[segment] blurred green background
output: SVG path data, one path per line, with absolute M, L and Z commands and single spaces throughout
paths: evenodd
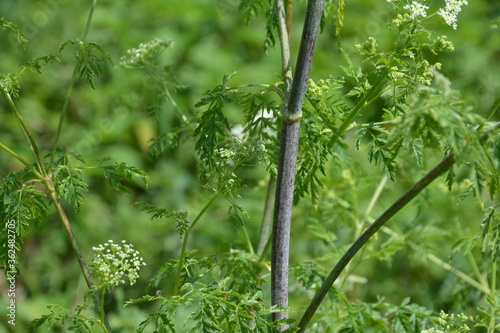
M 112 309 L 111 324 L 125 332 L 133 330 L 149 309 L 140 307 L 122 308 L 122 301 L 145 294 L 146 282 L 165 260 L 178 257 L 180 243 L 172 221 L 154 220 L 131 204 L 143 200 L 172 210 L 187 211 L 193 218 L 206 203 L 208 194 L 198 182 L 195 173 L 197 159 L 191 139 L 153 163 L 146 158 L 147 141 L 159 132 L 165 133 L 179 122 L 171 103 L 160 99 L 144 73 L 119 67 L 120 58 L 131 48 L 155 38 L 173 39 L 175 45 L 163 53 L 162 61 L 185 88 L 175 92 L 174 97 L 181 109 L 192 118 L 202 111 L 193 107 L 204 92 L 220 83 L 223 75 L 238 71 L 230 85 L 272 83 L 280 81 L 279 45 L 264 51 L 266 21 L 261 16 L 247 25 L 239 13 L 237 0 L 167 0 L 119 1 L 103 0 L 98 2 L 88 40 L 100 44 L 110 54 L 113 64 L 106 63 L 103 76 L 96 80 L 95 91 L 82 80 L 76 82 L 60 142 L 62 147 L 83 156 L 88 165 L 97 165 L 97 160 L 106 157 L 142 168 L 151 176 L 148 189 L 139 182 L 129 184 L 133 189 L 132 195 L 117 193 L 107 185 L 100 171 L 85 173 L 90 186 L 80 213 L 75 215 L 68 206 L 75 233 L 87 259 L 92 258 L 91 248 L 110 239 L 132 242 L 147 262 L 136 285 L 118 290 L 108 306 Z M 0 74 L 19 72 L 21 62 L 49 54 L 57 55 L 62 61 L 42 69 L 44 74 L 26 73 L 21 82 L 21 98 L 17 104 L 43 150 L 51 147 L 74 64 L 71 48 L 58 52 L 61 43 L 82 36 L 91 1 L 37 0 L 0 1 L 0 16 L 19 25 L 29 41 L 25 50 L 15 43 L 10 32 L 0 31 Z M 490 22 L 500 15 L 500 3 L 496 0 L 477 0 L 464 7 L 455 30 L 434 20 L 437 33 L 446 35 L 455 44 L 455 51 L 435 58 L 443 64 L 442 70 L 477 113 L 484 116 L 499 99 L 500 91 L 500 27 Z M 46 305 L 57 304 L 73 308 L 80 303 L 86 287 L 61 224 L 52 206 L 48 219 L 32 226 L 19 256 L 22 274 L 17 281 L 18 326 L 47 312 Z M 336 261 L 330 255 L 331 245 L 317 238 L 312 231 L 319 224 L 336 233 L 340 242 L 350 239 L 348 218 L 326 209 L 335 203 L 346 204 L 353 215 L 362 216 L 383 173 L 379 168 L 368 164 L 365 153 L 351 148 L 356 169 L 328 170 L 330 178 L 324 200 L 316 210 L 306 198 L 297 206 L 292 235 L 291 264 L 325 256 L 322 262 L 328 270 Z M 349 295 L 354 299 L 374 301 L 379 294 L 395 304 L 410 296 L 412 301 L 436 310 L 453 308 L 457 295 L 451 292 L 457 280 L 454 276 L 409 250 L 401 250 L 389 262 L 373 259 L 358 263 L 352 273 L 361 278 L 350 286 Z M 464 232 L 476 233 L 482 220 L 478 199 L 468 197 L 458 206 L 459 188 L 449 194 L 442 181 L 438 181 L 391 222 L 390 226 L 402 231 L 410 230 L 414 241 L 420 243 L 418 226 L 447 230 L 422 241 L 431 253 L 447 260 L 456 237 Z M 396 15 L 387 1 L 355 0 L 346 3 L 342 45 L 348 52 L 371 35 L 378 38 L 382 47 L 390 47 L 391 35 L 386 25 Z M 198 250 L 197 255 L 210 254 L 232 247 L 243 247 L 243 234 L 228 221 L 226 204 L 222 199 L 204 217 L 193 233 L 190 248 Z M 267 177 L 264 170 L 256 169 L 244 176 L 248 186 L 239 202 L 248 212 L 247 228 L 256 246 L 265 195 Z M 319 39 L 311 76 L 318 79 L 340 74 L 339 64 L 343 64 L 333 22 L 327 21 Z M 0 103 L 0 141 L 27 158 L 31 156 L 14 117 L 3 99 Z M 426 171 L 408 173 L 402 169 L 397 183 L 388 182 L 371 216 L 375 218 Z M 292 42 L 294 55 L 299 42 L 305 1 L 295 1 Z M 0 155 L 0 177 L 20 168 L 20 164 L 2 151 Z M 295 287 L 290 305 L 298 309 L 306 305 L 310 295 Z M 234 125 L 243 120 L 240 109 L 233 107 L 226 111 Z M 159 105 L 161 116 L 158 125 L 148 115 L 151 105 Z M 470 270 L 466 258 L 456 255 L 452 262 L 461 269 Z M 1 281 L 0 309 L 6 304 L 5 281 Z M 9 332 L 5 317 L 2 313 L 0 332 Z M 377 115 L 376 105 L 364 117 L 368 119 Z M 478 299 L 461 302 L 473 309 Z M 431 8 L 443 7 L 442 1 L 432 1 Z M 376 242 L 383 243 L 388 237 L 382 232 Z M 365 66 L 354 56 L 355 65 Z

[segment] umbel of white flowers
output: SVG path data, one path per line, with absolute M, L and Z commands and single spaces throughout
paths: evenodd
M 430 8 L 416 1 L 414 1 L 410 4 L 406 4 L 403 8 L 409 10 L 411 19 L 415 19 L 420 16 L 422 17 L 426 17 L 427 15 L 426 10 Z
M 455 29 L 457 28 L 457 18 L 458 14 L 461 10 L 461 6 L 469 4 L 467 0 L 445 0 L 445 7 L 438 10 L 437 13 L 444 21 L 448 25 Z M 426 18 L 429 7 L 423 4 L 418 1 L 413 1 L 402 7 L 409 12 L 410 19 L 414 20 L 420 18 Z M 386 2 L 395 3 L 400 0 L 388 0 Z
M 445 0 L 445 4 L 446 2 L 444 10 L 443 8 L 439 9 L 438 14 L 439 15 L 444 19 L 444 21 L 454 29 L 458 28 L 457 27 L 456 19 L 458 14 L 461 10 L 461 6 L 466 5 L 468 4 L 467 0 Z
M 112 239 L 107 242 L 91 249 L 95 252 L 93 263 L 94 271 L 102 286 L 112 288 L 125 283 L 125 276 L 128 277 L 131 286 L 135 283 L 139 275 L 139 271 L 141 267 L 146 265 L 142 257 L 139 256 L 139 252 L 133 248 L 133 244 L 127 244 L 125 240 L 121 240 L 121 244 L 115 244 Z

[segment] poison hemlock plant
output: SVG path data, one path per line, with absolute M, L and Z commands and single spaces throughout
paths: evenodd
M 196 175 L 203 186 L 195 204 L 181 210 L 164 202 L 158 205 L 143 201 L 133 204 L 159 222 L 173 221 L 172 232 L 178 237 L 179 251 L 147 267 L 156 266 L 143 296 L 125 302 L 127 311 L 148 312 L 133 328 L 138 332 L 277 332 L 466 332 L 476 326 L 492 333 L 500 326 L 497 278 L 500 126 L 493 121 L 498 103 L 483 117 L 473 111 L 441 71 L 445 65 L 438 62 L 443 53 L 454 51 L 453 42 L 429 29 L 438 21 L 458 30 L 457 17 L 468 1 L 449 0 L 436 4 L 430 1 L 388 1 L 386 11 L 392 18 L 384 41 L 373 35 L 355 43 L 341 37 L 350 22 L 345 2 L 308 0 L 303 31 L 295 67 L 292 61 L 292 12 L 301 2 L 251 0 L 240 2 L 239 15 L 249 24 L 259 17 L 266 17 L 266 48 L 280 46 L 282 64 L 279 82 L 233 85 L 238 73 L 221 74 L 222 80 L 188 108 L 176 99 L 187 89 L 175 76 L 184 69 L 162 65 L 162 54 L 174 46 L 173 40 L 156 38 L 129 50 L 120 63 L 123 68 L 142 70 L 159 100 L 148 108 L 158 130 L 146 154 L 154 166 L 176 149 L 192 148 L 197 155 Z M 25 169 L 12 172 L 0 181 L 2 220 L 16 220 L 16 250 L 21 249 L 31 221 L 42 222 L 53 204 L 65 227 L 97 309 L 97 320 L 90 311 L 90 298 L 74 312 L 56 305 L 49 306 L 50 313 L 32 322 L 33 329 L 46 325 L 77 331 L 92 331 L 96 323 L 105 332 L 111 332 L 104 306 L 106 295 L 125 282 L 125 275 L 132 286 L 144 261 L 130 245 L 109 242 L 94 248 L 96 255 L 90 270 L 86 264 L 60 200 L 65 199 L 77 213 L 85 202 L 85 194 L 92 189 L 84 176 L 88 169 L 101 169 L 110 186 L 120 192 L 133 193 L 126 183 L 135 177 L 148 184 L 146 172 L 127 164 L 103 159 L 95 166 L 87 166 L 82 157 L 57 145 L 70 97 L 69 92 L 62 111 L 54 146 L 44 158 L 13 100 L 19 98 L 21 73 L 0 75 L 0 89 L 26 137 L 34 158 L 30 161 L 0 142 L 0 148 L 25 165 Z M 456 286 L 438 293 L 443 301 L 427 305 L 412 303 L 413 294 L 390 300 L 391 292 L 373 295 L 370 289 L 377 289 L 387 278 L 380 268 L 391 269 L 402 255 L 410 256 L 412 265 L 437 265 Z M 70 91 L 78 75 L 95 89 L 94 79 L 102 74 L 104 61 L 111 59 L 104 47 L 86 41 L 91 15 L 83 38 L 70 40 L 60 47 L 77 46 L 76 61 Z M 458 202 L 473 201 L 484 215 L 480 228 L 465 231 L 456 212 L 446 224 L 427 219 L 433 200 L 456 196 Z M 333 24 L 338 46 L 329 56 L 337 62 L 334 72 L 319 78 L 310 74 L 318 34 Z M 244 241 L 226 242 L 214 252 L 203 248 L 203 231 L 210 227 L 225 228 L 221 220 L 228 220 Z M 246 195 L 251 191 L 263 192 L 261 233 L 257 232 Z M 387 223 L 412 201 L 418 201 L 418 215 Z M 43 66 L 59 61 L 51 56 L 37 58 L 22 67 L 40 72 Z M 16 25 L 1 19 L 0 28 L 14 31 L 20 44 L 26 41 Z M 176 114 L 171 126 L 164 131 L 165 104 Z M 448 249 L 434 249 L 445 241 L 456 242 Z M 258 181 L 250 182 L 247 177 L 257 169 Z M 0 243 L 5 249 L 9 241 L 2 231 Z M 8 259 L 2 250 L 1 264 L 5 267 Z M 433 214 L 435 220 L 448 218 L 440 213 Z M 387 189 L 399 199 L 388 200 Z M 269 233 L 274 207 L 273 236 Z M 237 110 L 237 117 L 227 110 Z

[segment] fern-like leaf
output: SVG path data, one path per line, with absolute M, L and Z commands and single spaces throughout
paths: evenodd
M 102 66 L 103 60 L 96 54 L 99 54 L 111 63 L 113 63 L 109 55 L 99 44 L 93 43 L 85 43 L 77 39 L 67 41 L 60 46 L 59 51 L 61 52 L 67 45 L 78 45 L 78 50 L 74 53 L 77 60 L 77 71 L 80 77 L 85 78 L 88 84 L 95 90 L 94 82 L 94 78 L 101 76 L 103 72 Z
M 140 178 L 143 182 L 147 188 L 148 182 L 148 177 L 144 171 L 136 167 L 127 165 L 126 163 L 119 163 L 117 162 L 113 165 L 103 165 L 111 159 L 107 158 L 100 161 L 100 168 L 102 168 L 104 172 L 104 175 L 108 181 L 108 184 L 116 190 L 120 192 L 131 193 L 130 188 L 125 185 L 123 181 L 130 181 L 133 177 Z
M 60 60 L 58 57 L 50 55 L 46 55 L 48 56 L 44 56 L 38 57 L 30 61 L 22 63 L 21 66 L 25 69 L 33 70 L 39 72 L 37 73 L 41 73 L 41 71 L 42 67 L 48 64 L 52 64 L 55 62 L 60 62 Z
M 5 268 L 9 258 L 8 253 L 8 249 L 19 251 L 31 221 L 39 222 L 44 220 L 46 216 L 48 207 L 45 202 L 45 193 L 35 189 L 34 183 L 26 179 L 32 175 L 26 170 L 11 173 L 0 181 L 0 220 L 4 221 L 0 228 L 0 268 Z M 15 237 L 12 239 L 13 231 L 15 232 Z M 14 270 L 18 270 L 17 261 L 16 266 Z M 9 226 L 6 225 L 9 221 Z
M 15 74 L 0 75 L 0 88 L 2 89 L 15 99 L 19 98 L 20 85 L 18 79 L 22 77 L 22 75 L 17 73 L 13 73 Z
M 172 132 L 165 133 L 161 135 L 150 140 L 151 144 L 148 149 L 146 154 L 149 160 L 156 160 L 161 156 L 166 154 L 168 150 L 176 146 L 178 142 L 178 140 L 180 133 L 179 131 L 170 131 Z
M 221 138 L 227 136 L 226 132 L 230 131 L 230 125 L 222 110 L 225 104 L 232 102 L 226 83 L 234 74 L 224 76 L 222 84 L 206 92 L 205 95 L 195 106 L 200 107 L 208 105 L 208 110 L 203 113 L 199 120 L 199 124 L 196 128 L 194 134 L 198 139 L 196 143 L 195 148 L 198 152 L 202 161 L 208 166 L 209 170 L 214 168 L 214 154 Z
M 80 208 L 84 201 L 85 197 L 82 193 L 82 191 L 88 192 L 88 186 L 84 179 L 77 175 L 70 175 L 65 178 L 59 183 L 58 192 L 63 195 L 66 200 L 72 204 L 75 211 L 77 213 L 79 212 Z
M 5 17 L 0 17 L 0 27 L 3 31 L 8 29 L 15 33 L 18 42 L 23 48 L 25 45 L 28 41 L 25 36 L 17 25 L 12 22 L 7 21 L 3 18 Z

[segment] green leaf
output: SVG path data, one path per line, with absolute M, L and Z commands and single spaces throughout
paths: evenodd
M 133 205 L 139 207 L 142 211 L 146 211 L 147 213 L 152 215 L 152 219 L 165 217 L 168 218 L 172 218 L 177 222 L 175 227 L 178 234 L 181 239 L 184 235 L 186 231 L 190 226 L 191 222 L 188 218 L 187 212 L 178 212 L 174 211 L 170 212 L 165 209 L 146 203 L 142 202 L 137 202 Z
M 104 172 L 104 175 L 108 181 L 108 184 L 116 190 L 120 192 L 131 193 L 130 188 L 124 185 L 124 181 L 128 180 L 130 181 L 133 177 L 140 178 L 143 182 L 147 188 L 148 182 L 148 177 L 144 171 L 136 167 L 127 165 L 126 163 L 117 163 L 116 161 L 114 165 L 103 165 L 111 160 L 108 158 L 104 158 L 106 159 L 100 160 L 100 168 L 102 168 Z
M 19 98 L 20 85 L 18 79 L 22 77 L 24 77 L 20 74 L 16 73 L 14 74 L 0 75 L 0 87 L 4 90 L 11 96 L 15 99 Z
M 242 215 L 248 218 L 249 216 L 248 214 L 243 207 L 240 206 L 235 204 L 236 203 L 231 203 L 228 210 L 228 214 L 233 225 L 237 227 L 241 227 L 244 226 L 244 223 Z
M 50 314 L 43 315 L 39 318 L 35 319 L 28 324 L 28 328 L 30 332 L 38 332 L 38 329 L 45 325 L 52 331 L 63 329 L 70 331 L 83 332 L 91 332 L 95 324 L 95 320 L 87 317 L 80 314 L 81 310 L 79 310 L 77 314 L 73 314 L 67 309 L 57 305 L 50 305 L 46 307 L 50 310 Z M 68 321 L 70 324 L 66 324 Z
M 103 72 L 102 66 L 103 60 L 97 55 L 103 56 L 111 63 L 113 63 L 108 53 L 97 43 L 85 43 L 77 38 L 67 41 L 60 46 L 59 51 L 61 52 L 67 45 L 74 45 L 79 46 L 74 56 L 77 60 L 77 72 L 79 76 L 85 78 L 88 84 L 95 90 L 94 82 L 94 78 L 101 76 Z
M 152 143 L 149 147 L 146 154 L 149 160 L 156 160 L 161 156 L 167 154 L 168 150 L 174 148 L 178 144 L 178 140 L 180 135 L 180 131 L 172 131 L 148 140 Z
M 81 177 L 77 175 L 69 175 L 62 179 L 58 184 L 58 193 L 64 196 L 64 198 L 72 204 L 77 214 L 79 211 L 81 206 L 85 199 L 85 197 L 82 193 L 82 191 L 88 191 L 88 186 L 85 180 Z
M 208 105 L 208 110 L 203 113 L 199 120 L 199 124 L 194 131 L 194 136 L 198 138 L 195 147 L 200 156 L 201 163 L 205 164 L 210 171 L 215 167 L 214 154 L 222 138 L 226 137 L 230 129 L 229 123 L 222 110 L 225 104 L 233 102 L 229 94 L 229 89 L 225 86 L 228 80 L 237 73 L 224 76 L 222 84 L 208 91 L 203 95 L 207 96 L 203 98 L 194 106 L 199 107 Z
M 4 17 L 0 17 L 0 27 L 3 31 L 8 29 L 14 32 L 16 35 L 18 43 L 24 48 L 25 45 L 28 41 L 25 36 L 17 25 L 11 22 L 5 20 Z
M 494 259 L 500 258 L 500 223 L 497 223 L 498 217 L 493 207 L 490 212 L 486 218 L 482 221 L 481 226 L 482 232 L 480 237 L 481 241 L 481 251 L 484 257 Z
M 15 252 L 19 251 L 31 221 L 38 223 L 45 221 L 48 207 L 45 201 L 45 193 L 35 189 L 35 179 L 28 179 L 33 176 L 27 169 L 10 173 L 4 179 L 0 180 L 0 219 L 2 223 L 0 227 L 0 268 L 5 268 L 9 259 L 9 249 Z M 18 270 L 18 262 L 16 259 L 15 263 L 16 267 L 10 270 Z
M 58 57 L 50 55 L 46 55 L 48 56 L 44 56 L 38 57 L 30 61 L 25 62 L 20 65 L 25 69 L 34 70 L 38 72 L 38 73 L 42 73 L 41 72 L 42 67 L 48 64 L 52 64 L 55 62 L 60 62 L 60 60 Z
M 249 24 L 251 20 L 265 13 L 270 10 L 270 1 L 266 0 L 242 0 L 240 3 L 239 10 L 243 17 L 245 24 Z

